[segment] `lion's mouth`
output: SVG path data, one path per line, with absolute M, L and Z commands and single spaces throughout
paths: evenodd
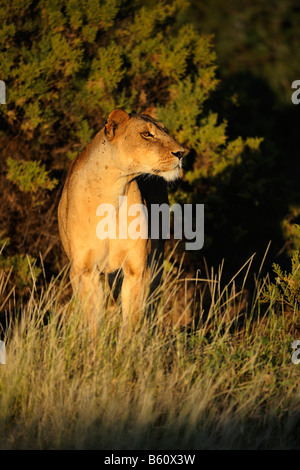
M 180 165 L 178 163 L 176 166 L 170 169 L 153 169 L 153 172 L 158 174 L 159 173 L 164 173 L 174 171 L 178 169 L 180 169 Z

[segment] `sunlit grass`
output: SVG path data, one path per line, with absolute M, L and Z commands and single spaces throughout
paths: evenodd
M 257 279 L 253 300 L 243 303 L 244 282 L 237 291 L 234 278 L 223 288 L 221 282 L 223 265 L 216 274 L 212 270 L 205 279 L 184 279 L 181 273 L 172 277 L 172 270 L 166 272 L 159 296 L 160 301 L 152 318 L 143 317 L 134 329 L 124 330 L 119 305 L 108 300 L 106 311 L 97 334 L 92 333 L 75 297 L 65 304 L 61 302 L 68 282 L 66 272 L 53 280 L 43 289 L 33 286 L 28 301 L 21 306 L 17 306 L 11 293 L 11 302 L 6 301 L 17 320 L 10 322 L 5 332 L 6 365 L 0 365 L 0 449 L 136 449 L 299 448 L 300 397 L 299 392 L 299 367 L 291 362 L 291 344 L 296 338 L 292 326 L 297 319 L 295 311 L 289 318 L 273 305 L 260 305 L 260 291 L 266 280 Z M 249 272 L 250 259 L 242 268 L 245 280 Z M 180 326 L 188 313 L 191 317 L 188 328 Z M 4 288 L 6 280 L 2 279 L 0 285 Z

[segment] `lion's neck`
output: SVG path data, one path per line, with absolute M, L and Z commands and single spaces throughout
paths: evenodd
M 98 133 L 93 142 L 93 146 L 90 150 L 90 154 L 87 162 L 85 175 L 88 181 L 88 186 L 91 192 L 99 198 L 99 203 L 103 202 L 114 205 L 117 209 L 119 206 L 119 197 L 125 195 L 128 189 L 128 187 L 134 176 L 124 173 L 116 165 L 108 141 L 105 136 L 103 131 Z

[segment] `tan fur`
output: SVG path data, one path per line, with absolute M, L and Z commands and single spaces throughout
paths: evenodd
M 150 271 L 149 264 L 154 248 L 159 251 L 163 246 L 160 241 L 147 239 L 99 239 L 96 234 L 96 228 L 100 219 L 96 214 L 97 207 L 105 202 L 114 205 L 118 217 L 119 211 L 119 196 L 127 196 L 128 207 L 134 203 L 146 203 L 149 210 L 149 204 L 166 202 L 166 191 L 160 182 L 175 180 L 179 175 L 179 170 L 184 149 L 167 133 L 162 124 L 156 121 L 152 110 L 147 110 L 141 115 L 129 115 L 122 110 L 116 109 L 110 113 L 105 126 L 71 164 L 59 205 L 58 212 L 59 229 L 63 246 L 71 262 L 70 276 L 73 289 L 77 290 L 82 300 L 87 303 L 89 315 L 101 310 L 103 293 L 99 273 L 111 273 L 122 268 L 124 277 L 122 288 L 122 310 L 124 321 L 128 322 L 137 315 L 149 288 Z M 146 183 L 145 197 L 143 201 L 143 181 L 139 180 L 139 176 L 145 174 L 156 175 Z M 154 137 L 148 136 L 146 132 L 151 133 Z

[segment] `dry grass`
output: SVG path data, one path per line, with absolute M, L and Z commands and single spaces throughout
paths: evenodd
M 290 326 L 297 318 L 287 318 L 270 304 L 262 316 L 259 298 L 262 282 L 257 281 L 256 292 L 250 306 L 243 301 L 243 284 L 241 291 L 237 293 L 234 278 L 225 288 L 221 288 L 222 269 L 216 275 L 212 272 L 207 280 L 182 281 L 180 275 L 175 278 L 166 273 L 159 297 L 160 301 L 154 318 L 144 318 L 131 332 L 123 331 L 119 306 L 109 304 L 97 336 L 92 336 L 75 297 L 65 307 L 59 303 L 65 292 L 67 280 L 64 273 L 40 291 L 33 286 L 29 300 L 24 305 L 16 307 L 11 294 L 10 306 L 17 318 L 5 331 L 6 365 L 0 365 L 0 449 L 218 449 L 299 448 L 299 420 L 300 414 L 299 367 L 291 362 L 291 345 L 296 336 Z M 189 329 L 180 327 L 180 312 L 193 314 Z M 189 287 L 202 285 L 188 296 Z M 206 297 L 210 298 L 209 307 L 204 306 Z M 244 265 L 246 279 L 249 264 Z M 173 321 L 165 321 L 173 316 Z

